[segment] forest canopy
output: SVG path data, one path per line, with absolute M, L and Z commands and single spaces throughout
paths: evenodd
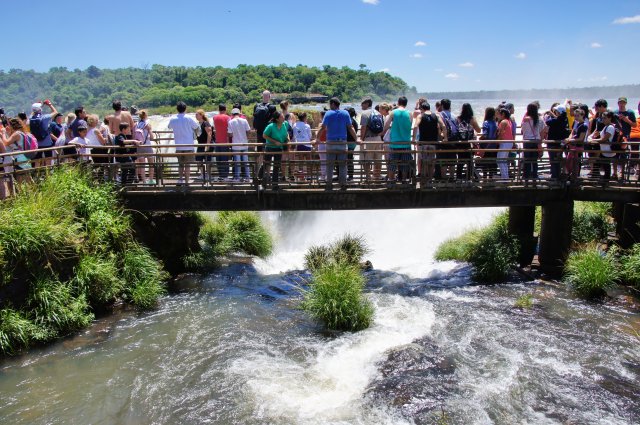
M 293 67 L 284 65 L 274 66 L 259 65 L 255 66 L 240 65 L 235 68 L 213 67 L 179 67 L 154 65 L 146 68 L 100 69 L 92 65 L 85 70 L 56 67 L 46 72 L 12 69 L 7 72 L 0 70 L 0 105 L 9 115 L 28 110 L 33 102 L 48 98 L 62 111 L 70 111 L 79 105 L 97 112 L 109 110 L 113 99 L 120 99 L 124 104 L 153 109 L 175 105 L 176 101 L 183 100 L 191 107 L 207 106 L 212 107 L 220 103 L 233 103 L 250 104 L 260 100 L 262 91 L 267 89 L 274 93 L 285 93 L 293 97 L 303 97 L 310 93 L 339 97 L 342 101 L 354 102 L 368 95 L 379 100 L 403 94 L 415 93 L 415 88 L 409 86 L 401 79 L 384 72 L 372 72 L 362 65 L 356 70 L 346 67 L 339 68 L 326 65 L 320 68 L 300 65 Z

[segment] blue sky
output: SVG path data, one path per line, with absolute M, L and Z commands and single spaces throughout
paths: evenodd
M 10 46 L 0 58 L 0 69 L 20 68 L 44 71 L 55 66 L 83 69 L 93 64 L 101 68 L 138 67 L 150 64 L 197 66 L 235 66 L 239 64 L 267 64 L 357 66 L 365 63 L 371 71 L 387 70 L 422 91 L 556 88 L 637 83 L 640 58 L 637 45 L 640 34 L 640 0 L 628 0 L 567 2 L 555 0 L 487 2 L 474 0 L 344 0 L 304 1 L 274 0 L 270 1 L 166 0 L 124 2 L 89 0 L 82 2 L 65 0 L 53 1 L 33 0 L 3 4 L 3 32 Z M 20 54 L 16 45 L 20 33 Z

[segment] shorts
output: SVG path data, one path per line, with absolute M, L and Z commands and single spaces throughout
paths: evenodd
M 187 151 L 177 151 L 176 153 L 184 154 L 189 153 L 189 155 L 181 155 L 177 157 L 179 163 L 185 163 L 194 162 L 195 160 L 195 156 L 193 152 Z
M 138 158 L 142 157 L 149 156 L 154 154 L 154 149 L 151 144 L 147 144 L 137 147 Z
M 48 150 L 50 151 L 43 151 L 37 152 L 33 159 L 34 160 L 36 160 L 48 158 L 52 158 L 53 156 L 53 150 Z M 49 146 L 51 147 L 42 147 L 42 149 L 53 147 L 54 146 Z
M 382 140 L 379 136 L 366 137 L 362 145 L 363 155 L 363 160 L 368 161 L 378 161 L 382 160 L 384 147 Z
M 419 154 L 419 159 L 423 161 L 428 160 L 434 160 L 436 157 L 436 145 L 428 144 L 430 145 L 420 145 L 418 146 Z
M 310 152 L 312 149 L 313 148 L 309 145 L 297 145 L 297 149 L 296 150 L 300 152 Z
M 209 155 L 195 155 L 195 161 L 202 162 L 214 162 L 214 157 Z M 197 149 L 197 153 L 213 152 L 212 151 L 212 149 L 208 147 L 199 146 Z

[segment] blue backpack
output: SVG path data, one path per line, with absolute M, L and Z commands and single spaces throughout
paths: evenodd
M 460 136 L 457 123 L 450 113 L 446 113 L 442 112 L 441 115 L 447 130 L 447 137 L 448 141 L 456 141 L 460 140 Z
M 383 116 L 373 109 L 371 115 L 367 124 L 367 127 L 370 132 L 375 135 L 379 135 L 384 129 L 384 123 Z

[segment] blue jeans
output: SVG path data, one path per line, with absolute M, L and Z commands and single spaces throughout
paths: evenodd
M 234 166 L 233 165 L 234 173 L 234 178 L 240 178 L 241 168 L 244 168 L 244 177 L 249 179 L 249 168 L 248 155 L 246 151 L 235 151 L 233 156 Z
M 219 177 L 224 178 L 228 178 L 230 169 L 229 164 L 229 156 L 216 156 L 216 163 Z M 226 146 L 215 146 L 215 153 L 223 153 L 230 152 L 230 147 Z

